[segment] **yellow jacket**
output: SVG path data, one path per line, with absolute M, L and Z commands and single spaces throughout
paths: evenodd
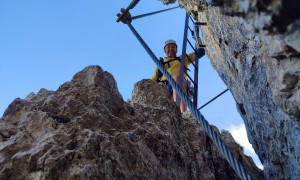
M 171 76 L 179 75 L 180 71 L 180 61 L 177 60 L 171 61 L 172 60 L 176 58 L 165 57 L 164 60 L 165 62 L 172 61 L 170 63 L 166 63 L 164 67 L 168 72 Z M 185 67 L 188 67 L 192 60 L 193 63 L 195 60 L 195 52 L 188 54 L 185 59 Z M 154 73 L 151 79 L 155 81 L 156 81 L 157 77 L 157 75 L 158 67 L 156 67 L 154 71 Z M 164 75 L 159 79 L 162 81 L 167 80 L 165 76 Z M 186 79 L 186 74 L 184 74 L 184 78 Z M 179 56 L 181 60 L 181 58 L 183 56 Z M 189 60 L 188 58 L 189 56 Z M 170 64 L 170 68 L 169 66 Z

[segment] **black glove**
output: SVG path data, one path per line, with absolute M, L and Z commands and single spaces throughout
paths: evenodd
M 196 52 L 199 59 L 205 55 L 205 52 L 203 48 L 200 48 L 196 49 L 195 53 Z
M 158 69 L 157 68 L 156 75 L 157 77 L 156 82 L 159 82 L 161 77 L 163 76 L 162 72 Z

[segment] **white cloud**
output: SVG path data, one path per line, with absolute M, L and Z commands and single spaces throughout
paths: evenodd
M 262 164 L 260 163 L 255 165 L 257 166 L 257 167 L 263 170 L 264 168 Z
M 239 124 L 241 125 L 237 125 L 239 126 L 232 125 L 229 127 L 229 131 L 232 135 L 236 142 L 238 142 L 244 149 L 246 154 L 250 153 L 252 154 L 254 153 L 255 155 L 255 152 L 248 140 L 246 131 L 244 123 Z
M 230 133 L 231 133 L 236 142 L 240 144 L 244 149 L 244 153 L 252 157 L 258 168 L 263 169 L 263 166 L 259 160 L 251 144 L 249 143 L 247 135 L 246 130 L 244 123 L 239 124 L 241 125 L 235 126 L 237 125 L 232 125 L 228 128 Z

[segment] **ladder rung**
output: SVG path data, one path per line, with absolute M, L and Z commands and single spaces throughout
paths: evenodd
M 207 25 L 207 23 L 205 22 L 195 22 L 194 24 L 199 26 L 200 25 Z

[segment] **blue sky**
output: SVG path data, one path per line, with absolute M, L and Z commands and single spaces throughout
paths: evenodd
M 113 75 L 117 83 L 120 92 L 125 100 L 130 99 L 134 83 L 146 78 L 151 78 L 155 65 L 149 56 L 139 43 L 126 25 L 121 23 L 116 23 L 116 15 L 122 7 L 127 7 L 131 1 L 107 1 L 91 0 L 87 1 L 79 0 L 25 0 L 0 0 L 0 58 L 1 62 L 0 71 L 0 117 L 9 104 L 17 97 L 24 98 L 31 92 L 37 93 L 42 88 L 55 91 L 61 84 L 72 79 L 73 75 L 87 66 L 92 65 L 98 65 Z M 164 57 L 163 46 L 164 41 L 168 39 L 176 40 L 181 50 L 185 13 L 184 9 L 178 9 L 132 21 L 133 25 L 148 44 L 157 57 Z M 237 112 L 234 100 L 228 91 L 227 93 L 203 109 L 202 113 L 210 123 L 215 125 L 220 129 L 231 130 L 242 126 L 242 120 Z M 226 87 L 211 66 L 209 61 L 206 57 L 199 60 L 199 96 L 198 105 L 200 106 L 225 89 Z M 133 16 L 176 6 L 177 5 L 164 6 L 158 1 L 150 1 L 146 0 L 139 3 L 131 12 Z

